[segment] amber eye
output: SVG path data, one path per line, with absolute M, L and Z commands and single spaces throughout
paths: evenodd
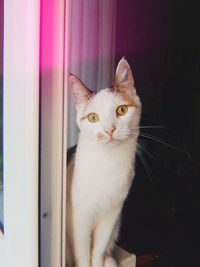
M 126 105 L 123 105 L 119 106 L 116 110 L 116 114 L 119 116 L 124 116 L 128 111 L 128 106 Z
M 90 115 L 89 113 L 87 117 L 90 122 L 94 123 L 98 121 L 99 119 L 99 117 L 97 113 L 90 113 Z

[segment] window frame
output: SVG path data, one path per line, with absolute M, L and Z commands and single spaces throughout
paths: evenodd
M 2 134 L 1 132 L 2 137 L 0 141 L 1 142 L 2 150 L 0 153 L 2 153 L 2 161 L 3 159 L 3 43 L 4 25 L 4 1 L 1 1 L 0 4 L 0 27 L 2 27 L 2 29 L 0 29 L 1 33 L 0 32 L 1 36 L 0 41 L 1 39 L 0 48 L 0 58 L 1 56 L 0 63 L 1 61 L 0 68 L 0 79 L 2 74 L 2 80 L 0 86 L 0 90 L 2 90 L 2 97 L 0 100 L 0 110 L 1 108 L 0 114 L 2 117 L 0 120 L 2 119 L 1 125 L 2 129 Z M 0 231 L 4 232 L 4 227 L 3 223 L 4 219 L 2 215 L 2 218 L 0 218 Z M 2 206 L 0 203 L 0 208 L 3 214 L 3 206 L 4 208 L 3 199 L 3 190 L 2 192 Z M 3 167 L 2 169 L 2 190 L 3 188 Z M 1 169 L 1 165 L 0 167 Z M 0 178 L 1 180 L 1 176 Z M 0 192 L 1 194 L 1 190 Z
M 41 10 L 41 38 L 40 63 L 41 75 L 40 79 L 41 95 L 41 101 L 40 105 L 41 109 L 40 134 L 41 141 L 40 142 L 41 157 L 40 164 L 40 252 L 40 265 L 43 267 L 65 266 L 65 254 L 66 208 L 66 168 L 67 146 L 67 93 L 68 81 L 69 41 L 70 33 L 69 31 L 71 0 L 60 0 L 62 1 L 53 0 L 50 5 L 49 0 L 43 0 Z M 52 46 L 49 46 L 49 41 L 53 42 Z M 51 31 L 47 30 L 51 27 Z
M 0 233 L 0 262 L 5 266 L 38 267 L 38 192 L 39 126 L 39 32 L 40 10 L 40 0 L 21 0 L 17 1 L 7 0 L 4 3 L 4 75 L 3 79 L 4 101 L 4 160 L 4 234 Z

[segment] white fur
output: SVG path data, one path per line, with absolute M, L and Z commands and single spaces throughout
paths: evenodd
M 77 106 L 77 121 L 80 131 L 75 160 L 75 165 L 71 187 L 70 201 L 72 218 L 72 227 L 70 231 L 73 236 L 73 244 L 77 267 L 113 267 L 117 266 L 111 255 L 114 243 L 117 238 L 119 230 L 121 209 L 126 198 L 135 172 L 134 168 L 136 147 L 136 143 L 138 135 L 138 126 L 140 118 L 141 104 L 136 94 L 135 97 L 136 107 L 130 106 L 127 113 L 123 116 L 116 116 L 116 110 L 118 106 L 130 103 L 121 95 L 114 92 L 107 88 L 98 93 L 88 101 Z M 92 112 L 99 114 L 99 121 L 92 123 L 84 116 Z M 112 137 L 107 133 L 113 126 L 116 128 Z M 98 139 L 98 133 L 103 134 L 103 139 Z

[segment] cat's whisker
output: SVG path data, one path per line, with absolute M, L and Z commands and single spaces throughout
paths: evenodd
M 144 166 L 151 182 L 153 185 L 153 180 L 151 174 L 152 172 L 150 168 L 142 154 L 142 153 L 139 152 L 139 150 L 136 150 L 136 152 Z
M 138 147 L 145 152 L 146 152 L 147 155 L 151 158 L 155 160 L 155 157 L 145 148 L 143 147 L 145 146 L 143 146 L 136 141 L 132 138 L 129 136 L 128 139 L 129 139 L 135 143 L 137 147 Z
M 139 143 L 134 141 L 139 148 L 143 150 L 143 151 L 147 153 L 147 155 L 150 155 L 148 156 L 155 160 L 155 157 L 145 148 L 140 144 Z
M 152 135 L 145 133 L 140 132 L 139 135 L 139 136 L 147 138 L 158 142 L 171 148 L 176 149 L 174 150 L 180 151 L 180 149 L 173 145 L 166 142 L 164 139 L 156 137 Z
M 156 125 L 152 125 L 148 126 L 140 126 L 131 128 L 134 130 L 135 129 L 144 129 L 142 128 L 147 129 L 164 129 L 167 127 L 160 125 L 162 126 Z
M 142 163 L 145 168 L 146 171 L 149 177 L 152 184 L 153 184 L 152 174 L 153 176 L 153 174 L 150 167 L 149 166 L 147 162 L 140 151 L 136 148 L 136 152 Z M 155 157 L 154 157 L 141 145 L 136 141 L 134 140 L 130 137 L 128 138 L 133 141 L 136 145 L 138 147 L 147 153 L 151 158 L 155 159 Z

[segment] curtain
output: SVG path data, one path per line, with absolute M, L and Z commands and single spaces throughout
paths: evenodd
M 116 24 L 116 0 L 73 0 L 71 8 L 71 26 L 66 30 L 70 30 L 70 35 L 69 70 L 72 73 L 76 75 L 92 90 L 97 91 L 103 88 L 110 86 L 113 80 L 115 64 L 115 46 Z M 78 131 L 76 124 L 76 113 L 72 96 L 69 89 L 68 96 L 68 147 L 75 145 L 77 143 Z

